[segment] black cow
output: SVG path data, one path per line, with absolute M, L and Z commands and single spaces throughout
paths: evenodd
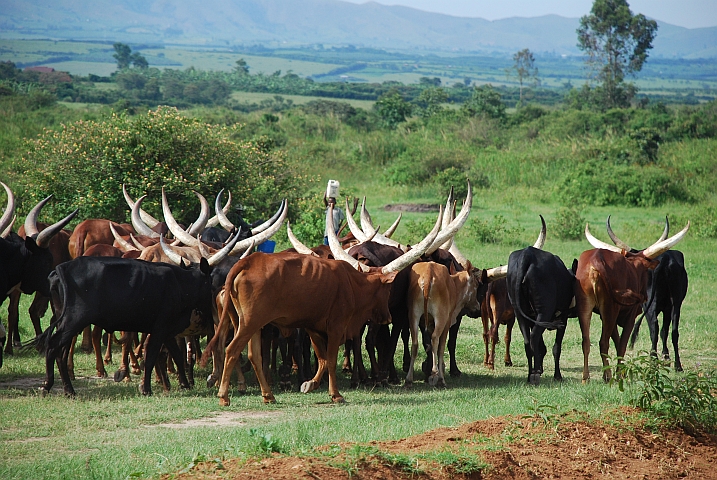
M 62 357 L 58 364 L 66 395 L 75 395 L 69 378 L 66 361 L 73 338 L 88 325 L 95 324 L 108 331 L 129 331 L 150 333 L 145 351 L 145 371 L 140 390 L 145 396 L 151 394 L 151 373 L 163 343 L 167 347 L 177 367 L 181 388 L 190 388 L 184 368 L 184 358 L 175 340 L 176 335 L 190 335 L 194 331 L 212 326 L 212 301 L 211 268 L 205 259 L 201 259 L 200 268 L 185 268 L 163 263 L 153 263 L 129 259 L 102 257 L 82 257 L 70 262 L 59 265 L 50 276 L 51 305 L 56 319 L 44 333 L 36 339 L 37 349 L 46 354 L 46 380 L 42 387 L 43 393 L 49 392 L 54 382 L 54 361 L 61 353 Z
M 679 338 L 679 323 L 682 304 L 686 295 L 688 287 L 688 276 L 684 264 L 684 256 L 682 252 L 675 250 L 669 250 L 656 258 L 661 263 L 653 270 L 648 272 L 647 302 L 643 306 L 651 336 L 651 352 L 656 355 L 658 338 L 658 314 L 663 313 L 663 324 L 660 330 L 660 336 L 662 340 L 662 353 L 664 359 L 669 359 L 669 352 L 667 346 L 668 331 L 671 325 L 671 338 L 674 350 L 675 361 L 674 366 L 676 371 L 683 371 L 679 354 L 678 342 Z M 631 347 L 634 346 L 643 316 L 641 316 L 634 326 L 630 342 Z
M 555 361 L 554 379 L 562 380 L 559 364 L 562 342 L 568 319 L 574 306 L 575 271 L 577 270 L 577 261 L 573 261 L 573 271 L 568 270 L 560 258 L 548 252 L 531 247 L 512 252 L 509 258 L 507 277 L 508 295 L 515 312 L 524 340 L 529 372 L 528 382 L 533 385 L 538 385 L 543 371 L 543 361 L 547 350 L 542 335 L 545 330 L 557 330 L 553 354 Z
M 38 203 L 28 214 L 25 224 L 27 235 L 24 240 L 15 234 L 10 232 L 10 240 L 0 237 L 0 305 L 4 302 L 11 290 L 17 285 L 24 294 L 30 294 L 38 292 L 45 296 L 49 296 L 50 287 L 48 276 L 52 269 L 53 263 L 53 258 L 48 248 L 51 239 L 71 221 L 78 211 L 76 210 L 62 220 L 48 227 L 39 233 L 37 227 L 37 216 L 44 205 L 50 200 L 51 196 Z M 14 201 L 8 200 L 8 212 L 14 208 Z M 2 366 L 2 345 L 0 345 L 0 366 Z M 9 225 L 0 225 L 0 231 L 4 230 Z M 0 333 L 4 344 L 4 327 Z M 9 188 L 4 185 L 10 197 L 12 194 Z

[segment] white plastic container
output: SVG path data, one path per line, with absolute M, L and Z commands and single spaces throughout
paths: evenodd
M 332 197 L 338 200 L 339 196 L 339 187 L 340 185 L 338 181 L 334 180 L 329 180 L 327 186 L 326 193 L 326 197 L 328 198 Z

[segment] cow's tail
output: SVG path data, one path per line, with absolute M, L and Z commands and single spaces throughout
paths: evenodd
M 526 288 L 526 281 L 528 277 L 529 270 L 533 266 L 529 266 L 525 274 L 521 280 L 519 287 L 515 290 L 516 296 L 515 303 L 513 306 L 516 314 L 531 321 L 534 325 L 536 322 L 536 318 L 531 316 L 522 309 L 523 303 L 522 299 L 524 293 L 524 288 Z

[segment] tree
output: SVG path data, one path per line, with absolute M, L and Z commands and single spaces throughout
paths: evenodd
M 390 128 L 394 128 L 400 123 L 405 121 L 412 114 L 412 105 L 405 101 L 401 95 L 395 91 L 391 91 L 381 96 L 376 102 L 375 105 L 376 110 L 386 126 Z
M 496 119 L 501 120 L 505 118 L 505 113 L 506 107 L 501 98 L 501 94 L 490 85 L 483 85 L 474 88 L 471 98 L 464 103 L 461 108 L 461 113 L 466 116 L 474 117 L 479 116 L 485 116 Z
M 116 53 L 112 55 L 117 61 L 118 70 L 128 69 L 132 60 L 131 55 L 131 49 L 128 45 L 118 42 L 113 44 Z
M 148 63 L 145 57 L 140 54 L 141 53 L 136 52 L 132 54 L 131 59 L 134 66 L 141 69 L 147 69 L 148 67 Z
M 640 71 L 647 58 L 657 31 L 657 23 L 653 20 L 649 20 L 642 14 L 633 15 L 626 0 L 595 0 L 590 13 L 580 19 L 580 27 L 577 31 L 578 37 L 578 47 L 588 55 L 586 62 L 593 76 L 601 85 L 595 92 L 601 97 L 604 108 L 608 108 L 628 106 L 630 100 L 636 91 L 632 85 L 625 85 L 625 75 L 632 75 Z
M 535 85 L 539 84 L 538 77 L 538 70 L 535 66 L 535 61 L 533 53 L 527 48 L 526 48 L 514 54 L 513 58 L 514 64 L 508 71 L 510 75 L 514 72 L 518 79 L 519 85 L 519 101 L 522 105 L 523 97 L 523 86 L 524 82 L 529 81 Z
M 442 104 L 448 101 L 448 95 L 444 89 L 440 87 L 431 87 L 423 90 L 419 95 L 417 102 L 421 108 L 420 115 L 425 118 L 428 118 L 441 113 L 445 110 Z
M 241 59 L 240 59 L 236 61 L 236 65 L 234 68 L 234 73 L 240 76 L 248 75 L 249 73 L 249 68 L 246 62 L 242 57 Z

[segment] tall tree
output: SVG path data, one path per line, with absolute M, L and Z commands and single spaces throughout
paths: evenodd
M 131 49 L 129 45 L 122 43 L 118 42 L 113 44 L 114 49 L 116 53 L 112 55 L 117 61 L 118 70 L 128 69 L 132 60 Z
M 514 54 L 513 58 L 514 62 L 513 66 L 509 70 L 510 75 L 514 72 L 518 79 L 520 95 L 519 100 L 522 104 L 523 96 L 523 84 L 527 81 L 537 86 L 538 82 L 538 70 L 535 66 L 535 59 L 533 53 L 527 48 L 526 48 Z
M 580 19 L 580 26 L 578 30 L 578 47 L 588 54 L 587 62 L 593 77 L 601 84 L 602 104 L 607 108 L 629 105 L 629 101 L 636 90 L 633 85 L 625 85 L 625 75 L 632 75 L 640 71 L 647 58 L 657 31 L 657 23 L 641 14 L 633 15 L 626 0 L 595 0 L 590 13 Z

